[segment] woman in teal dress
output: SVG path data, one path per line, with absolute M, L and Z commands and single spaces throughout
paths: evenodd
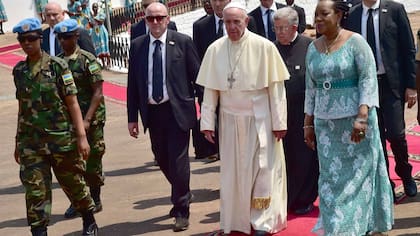
M 348 11 L 347 5 L 343 1 L 329 0 L 320 0 L 315 10 L 315 21 L 317 32 L 322 35 L 309 46 L 306 59 L 306 77 L 304 134 L 306 144 L 313 149 L 317 146 L 320 168 L 319 184 L 320 214 L 318 221 L 313 231 L 319 235 L 342 236 L 360 236 L 368 233 L 378 235 L 391 229 L 393 224 L 393 197 L 381 144 L 376 112 L 379 103 L 375 61 L 369 46 L 361 35 L 342 29 L 340 23 L 344 13 Z
M 0 34 L 4 34 L 3 27 L 3 22 L 7 22 L 8 20 L 2 0 L 0 0 Z

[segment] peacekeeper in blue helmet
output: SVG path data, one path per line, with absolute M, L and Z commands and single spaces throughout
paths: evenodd
M 101 187 L 104 183 L 104 178 L 102 164 L 102 158 L 105 152 L 104 130 L 105 120 L 105 104 L 103 94 L 103 80 L 101 72 L 101 68 L 94 55 L 80 48 L 77 43 L 79 36 L 79 26 L 76 20 L 70 19 L 61 22 L 55 25 L 54 29 L 63 51 L 58 56 L 66 61 L 72 73 L 78 91 L 77 98 L 81 109 L 85 131 L 86 131 L 88 140 L 91 150 L 89 157 L 86 162 L 86 172 L 84 176 L 95 204 L 94 213 L 98 212 L 102 210 L 102 205 L 100 197 Z M 68 219 L 78 215 L 76 209 L 71 205 L 66 211 L 64 215 Z
M 36 236 L 47 235 L 47 228 L 51 212 L 51 204 L 52 200 L 51 183 L 52 179 L 51 168 L 63 190 L 77 210 L 81 213 L 83 221 L 83 235 L 97 235 L 98 229 L 92 211 L 95 205 L 87 189 L 83 177 L 85 170 L 85 164 L 83 159 L 88 157 L 90 149 L 86 136 L 81 113 L 76 95 L 77 89 L 72 75 L 65 61 L 56 57 L 52 57 L 41 50 L 41 24 L 37 18 L 29 18 L 20 22 L 13 28 L 13 32 L 18 34 L 17 39 L 26 55 L 26 60 L 18 63 L 13 70 L 14 81 L 16 88 L 16 96 L 19 106 L 15 151 L 14 155 L 16 161 L 20 166 L 20 178 L 25 190 L 26 195 L 27 221 L 31 228 L 32 235 Z

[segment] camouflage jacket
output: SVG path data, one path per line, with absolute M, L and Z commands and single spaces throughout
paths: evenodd
M 59 58 L 51 56 L 44 52 L 40 60 L 31 67 L 28 61 L 20 61 L 13 69 L 14 82 L 16 87 L 16 97 L 19 102 L 18 124 L 16 140 L 21 155 L 29 154 L 34 152 L 42 154 L 73 150 L 76 146 L 76 141 L 70 115 L 67 107 L 64 101 L 65 96 L 77 94 L 77 89 L 72 76 L 65 61 Z
M 59 53 L 58 57 L 65 59 L 69 66 L 69 68 L 72 72 L 77 87 L 78 93 L 78 102 L 80 106 L 82 113 L 84 118 L 90 106 L 91 100 L 94 92 L 92 88 L 93 84 L 99 81 L 103 81 L 101 73 L 101 67 L 97 61 L 94 55 L 86 51 L 81 49 L 80 49 L 78 45 L 75 51 L 70 57 L 65 57 L 63 53 Z M 91 124 L 94 125 L 105 121 L 105 103 L 103 97 L 101 102 L 95 113 L 95 117 L 92 117 Z

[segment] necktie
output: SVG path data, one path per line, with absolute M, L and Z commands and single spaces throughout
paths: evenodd
M 155 47 L 153 55 L 153 87 L 152 96 L 155 102 L 158 103 L 163 99 L 163 75 L 162 60 L 161 43 L 158 39 L 154 41 Z
M 273 30 L 273 27 L 271 14 L 272 10 L 270 9 L 269 8 L 266 12 L 267 20 L 267 38 L 272 41 L 274 41 L 276 38 L 275 34 Z
M 374 9 L 370 8 L 368 11 L 367 25 L 366 30 L 367 28 L 366 35 L 367 41 L 371 48 L 375 58 L 375 62 L 377 66 L 377 64 L 376 45 L 374 27 L 373 17 L 373 13 Z
M 223 35 L 223 20 L 221 19 L 219 19 L 218 26 L 218 30 L 216 36 L 217 39 L 222 37 Z

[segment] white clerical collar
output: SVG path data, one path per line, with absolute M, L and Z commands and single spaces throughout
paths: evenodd
M 260 5 L 260 10 L 261 8 L 262 15 L 265 15 L 268 9 L 269 8 L 263 7 L 265 6 Z M 273 0 L 273 3 L 270 7 L 269 9 L 273 10 L 274 12 L 278 10 L 277 9 L 275 2 Z
M 161 41 L 162 44 L 165 44 L 166 42 L 167 34 L 167 30 L 165 30 L 165 31 L 159 38 L 155 38 L 150 32 L 149 36 L 150 34 L 150 42 L 153 43 L 154 43 L 155 40 L 157 40 Z
M 380 4 L 380 0 L 378 0 L 375 2 L 376 3 L 371 6 L 373 7 L 367 7 L 363 2 L 362 0 L 362 4 L 363 12 L 362 14 L 366 15 L 368 14 L 368 10 L 370 9 L 374 9 L 375 10 L 379 8 Z

